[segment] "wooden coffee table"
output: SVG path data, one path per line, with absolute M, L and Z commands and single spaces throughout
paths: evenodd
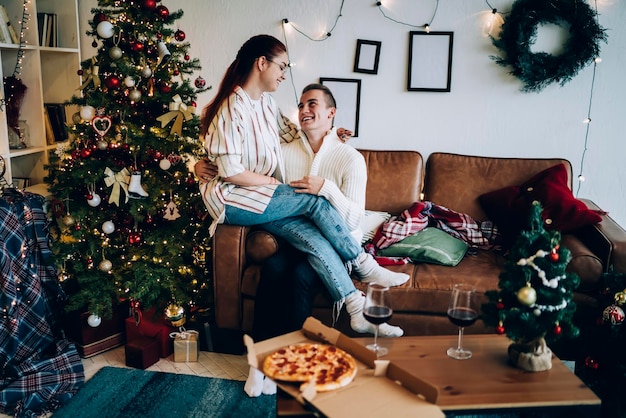
M 601 401 L 589 388 L 554 355 L 551 370 L 540 372 L 526 372 L 509 364 L 506 350 L 511 341 L 504 336 L 492 335 L 465 335 L 463 339 L 465 347 L 473 352 L 472 358 L 467 360 L 455 360 L 446 355 L 447 347 L 456 346 L 457 336 L 404 337 L 392 339 L 379 339 L 379 343 L 389 349 L 389 354 L 382 359 L 388 359 L 410 372 L 436 386 L 439 390 L 438 404 L 447 415 L 458 415 L 477 412 L 492 413 L 518 411 L 542 410 L 552 416 L 592 417 L 601 415 Z M 371 342 L 372 338 L 356 338 L 364 344 Z

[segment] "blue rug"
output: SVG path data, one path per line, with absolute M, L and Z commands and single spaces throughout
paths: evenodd
M 276 417 L 276 396 L 262 395 L 256 398 L 249 398 L 243 390 L 244 382 L 238 381 L 189 375 L 109 367 L 104 367 L 91 378 L 66 405 L 54 413 L 54 418 L 98 418 L 131 417 L 136 418 L 149 417 L 153 418 L 172 417 L 272 417 Z

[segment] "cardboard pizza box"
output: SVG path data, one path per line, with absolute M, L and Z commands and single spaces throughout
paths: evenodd
M 437 405 L 438 391 L 436 387 L 408 372 L 388 360 L 377 360 L 375 353 L 338 331 L 324 325 L 317 319 L 309 317 L 305 322 L 301 330 L 255 343 L 250 336 L 244 335 L 244 342 L 248 351 L 247 358 L 250 366 L 260 369 L 266 356 L 287 345 L 309 342 L 324 343 L 334 345 L 351 354 L 356 360 L 358 367 L 357 374 L 353 381 L 345 387 L 327 392 L 316 393 L 313 385 L 307 386 L 301 393 L 299 384 L 277 381 L 279 387 L 303 404 L 308 404 L 327 417 L 376 417 L 385 416 L 402 417 L 441 418 L 446 416 Z

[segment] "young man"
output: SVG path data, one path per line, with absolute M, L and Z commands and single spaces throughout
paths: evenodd
M 283 175 L 284 182 L 297 189 L 298 193 L 307 193 L 325 197 L 338 212 L 348 226 L 357 241 L 361 241 L 362 233 L 359 227 L 365 208 L 365 195 L 367 176 L 365 161 L 359 152 L 339 138 L 333 124 L 336 108 L 335 100 L 330 90 L 321 84 L 311 84 L 304 88 L 300 99 L 298 116 L 302 135 L 289 143 L 281 144 L 285 169 Z M 264 263 L 255 304 L 255 319 L 253 335 L 256 340 L 263 340 L 301 327 L 305 319 L 311 314 L 313 298 L 322 284 L 317 274 L 310 265 L 305 254 L 285 243 L 279 251 Z M 384 276 L 376 275 L 376 281 L 386 286 L 398 286 L 408 281 L 409 275 L 384 270 Z M 258 371 L 251 370 L 246 386 L 246 392 L 251 396 L 258 396 L 261 392 L 263 379 Z M 196 164 L 195 172 L 200 177 L 212 178 L 215 173 L 205 163 Z M 402 336 L 402 329 L 393 326 L 385 336 Z M 371 259 L 371 267 L 380 269 L 375 260 Z M 271 393 L 271 389 L 264 387 L 263 393 Z

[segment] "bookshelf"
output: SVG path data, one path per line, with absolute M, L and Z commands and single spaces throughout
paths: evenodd
M 48 160 L 49 153 L 54 153 L 59 143 L 46 134 L 46 104 L 59 104 L 69 99 L 76 93 L 81 81 L 77 71 L 80 67 L 80 41 L 78 9 L 78 0 L 0 0 L 0 4 L 5 7 L 11 25 L 17 33 L 18 38 L 22 32 L 21 44 L 10 41 L 0 42 L 0 74 L 3 80 L 7 77 L 16 76 L 27 89 L 19 109 L 19 121 L 26 121 L 29 136 L 26 141 L 26 147 L 16 145 L 16 133 L 9 125 L 8 119 L 14 120 L 15 110 L 11 111 L 6 105 L 0 106 L 0 154 L 6 162 L 6 171 L 4 176 L 8 184 L 14 184 L 13 178 L 20 181 L 26 178 L 31 186 L 41 185 L 46 174 L 44 167 Z M 38 16 L 55 16 L 45 20 L 53 25 L 48 37 L 49 42 L 41 44 L 41 31 Z M 0 86 L 0 96 L 5 104 L 11 89 L 4 82 Z M 71 114 L 68 110 L 64 116 L 66 121 L 70 121 Z M 26 22 L 22 31 L 22 21 Z M 2 15 L 0 7 L 0 20 Z

